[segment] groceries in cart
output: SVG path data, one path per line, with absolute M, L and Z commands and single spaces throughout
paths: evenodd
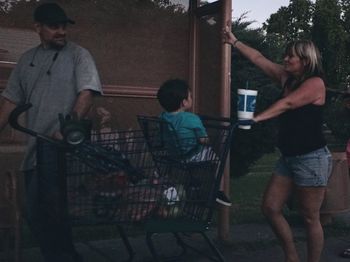
M 85 142 L 80 145 L 74 148 L 74 156 L 79 158 L 83 162 L 87 165 L 101 172 L 106 173 L 110 173 L 120 171 L 124 171 L 127 175 L 129 180 L 135 183 L 143 177 L 143 171 L 133 166 L 123 153 L 113 148 L 100 145 L 96 144 L 92 144 L 87 142 Z
M 181 215 L 181 211 L 184 205 L 186 198 L 186 190 L 185 190 L 183 185 L 179 185 L 175 186 L 171 186 L 167 188 L 163 191 L 157 212 L 157 215 L 164 218 L 165 217 L 170 217 L 174 218 L 179 216 Z

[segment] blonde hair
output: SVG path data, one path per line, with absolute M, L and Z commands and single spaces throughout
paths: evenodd
M 324 74 L 322 65 L 320 52 L 313 42 L 309 40 L 298 40 L 288 44 L 285 50 L 285 55 L 295 55 L 299 57 L 303 61 L 305 65 L 305 70 L 301 78 L 304 80 L 310 77 L 315 76 L 319 77 L 324 78 Z

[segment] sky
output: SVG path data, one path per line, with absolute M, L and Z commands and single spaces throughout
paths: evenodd
M 282 6 L 289 6 L 289 0 L 232 0 L 233 15 L 233 19 L 239 18 L 241 14 L 247 11 L 250 12 L 245 16 L 247 17 L 246 21 L 257 21 L 252 23 L 251 27 L 254 28 L 261 27 L 263 22 L 270 17 L 270 14 L 274 13 Z

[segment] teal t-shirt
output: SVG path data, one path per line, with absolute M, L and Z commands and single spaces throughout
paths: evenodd
M 177 142 L 173 141 L 173 146 L 175 147 L 179 144 L 183 153 L 187 153 L 193 149 L 198 147 L 199 143 L 198 139 L 200 138 L 207 137 L 207 133 L 205 128 L 201 120 L 197 115 L 190 112 L 179 112 L 173 113 L 163 112 L 160 116 L 160 118 L 170 123 L 174 129 L 174 130 L 179 141 Z M 169 138 L 169 141 L 171 141 L 171 134 L 168 134 Z

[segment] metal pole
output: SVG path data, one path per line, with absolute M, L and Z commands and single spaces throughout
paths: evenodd
M 190 15 L 190 21 L 189 28 L 190 26 L 189 35 L 189 48 L 190 46 L 189 55 L 190 53 L 189 62 L 189 83 L 192 89 L 192 96 L 193 102 L 192 109 L 198 109 L 197 88 L 197 79 L 198 75 L 197 68 L 198 68 L 197 63 L 197 46 L 198 42 L 197 27 L 197 18 L 195 14 L 195 11 L 198 5 L 198 1 L 196 0 L 190 0 L 190 11 L 189 9 Z
M 221 54 L 221 79 L 220 108 L 220 112 L 221 116 L 230 117 L 231 107 L 230 108 L 231 100 L 231 79 L 230 75 L 231 71 L 231 46 L 226 44 L 222 43 Z M 230 209 L 227 207 L 221 205 L 219 210 L 218 225 L 218 237 L 220 241 L 226 242 L 230 242 Z M 228 21 L 232 20 L 232 0 L 222 0 L 222 11 L 221 15 L 222 19 L 222 24 L 221 29 L 225 27 Z M 223 177 L 224 181 L 224 191 L 227 196 L 229 196 L 230 186 L 230 155 L 228 155 L 226 166 Z

